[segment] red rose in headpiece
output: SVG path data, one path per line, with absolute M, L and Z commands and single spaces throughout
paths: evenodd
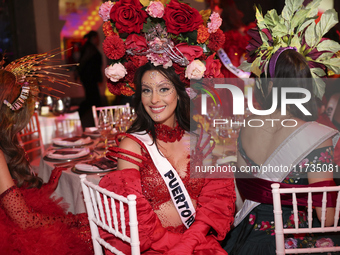
M 115 3 L 112 7 L 110 13 L 110 17 L 114 23 L 119 33 L 131 33 L 133 32 L 140 33 L 143 27 L 143 24 L 148 16 L 146 12 L 141 8 L 143 7 L 139 1 L 140 0 L 120 0 Z
M 197 30 L 199 26 L 203 23 L 202 17 L 196 9 L 192 8 L 188 4 L 180 3 L 176 0 L 171 0 L 171 2 L 166 6 L 165 11 L 163 18 L 165 22 L 168 32 L 177 35 L 183 33 L 192 31 Z
M 198 46 L 190 46 L 186 43 L 181 43 L 177 45 L 176 46 L 181 53 L 186 57 L 189 62 L 192 62 L 195 58 L 199 58 L 203 53 L 203 51 L 202 47 Z
M 130 49 L 134 51 L 132 52 L 142 52 L 146 50 L 148 46 L 147 47 L 147 42 L 144 36 L 140 36 L 135 34 L 130 34 L 127 38 L 125 42 L 126 48 L 126 49 Z
M 220 77 L 221 73 L 221 63 L 218 59 L 214 59 L 214 57 L 216 53 L 211 54 L 206 60 L 206 70 L 204 74 L 204 77 L 207 78 L 216 78 Z

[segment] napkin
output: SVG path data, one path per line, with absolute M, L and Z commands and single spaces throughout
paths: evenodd
M 52 150 L 47 153 L 46 156 L 53 159 L 72 159 L 77 158 L 88 155 L 90 152 L 88 148 L 84 148 L 86 149 L 73 149 L 74 153 L 71 154 L 71 150 Z
M 116 169 L 117 163 L 117 162 L 110 160 L 104 157 L 101 157 L 103 158 L 93 160 L 85 163 L 79 163 L 75 165 L 75 168 L 78 170 L 88 172 L 99 172 L 109 170 L 114 170 L 115 167 Z
M 91 143 L 91 141 L 92 141 L 90 137 L 83 138 L 79 137 L 79 139 L 77 139 L 74 141 L 73 141 L 69 138 L 65 139 L 61 138 L 57 138 L 53 139 L 53 143 L 57 145 L 66 146 L 72 146 L 83 145 Z

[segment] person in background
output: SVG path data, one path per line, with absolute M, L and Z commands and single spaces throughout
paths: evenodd
M 85 99 L 80 105 L 79 109 L 79 113 L 83 128 L 88 127 L 94 126 L 94 123 L 92 113 L 92 105 L 101 106 L 101 97 L 99 88 L 102 84 L 103 80 L 102 73 L 102 58 L 101 54 L 97 48 L 100 42 L 98 33 L 95 31 L 91 31 L 83 37 L 87 40 L 81 48 L 79 63 L 79 67 L 78 69 L 80 80 L 83 85 L 85 93 Z
M 274 88 L 277 93 L 277 108 L 274 112 L 264 115 L 252 115 L 246 119 L 246 123 L 257 118 L 265 122 L 263 126 L 257 127 L 246 126 L 241 129 L 238 139 L 238 157 L 237 164 L 239 168 L 254 167 L 259 171 L 236 175 L 237 187 L 241 195 L 245 198 L 243 206 L 235 217 L 234 228 L 225 240 L 225 250 L 230 254 L 275 254 L 275 230 L 272 197 L 263 195 L 267 192 L 271 195 L 271 183 L 280 183 L 280 187 L 314 187 L 335 186 L 332 169 L 333 163 L 334 148 L 339 136 L 338 131 L 315 122 L 318 117 L 318 110 L 315 95 L 322 96 L 318 89 L 314 89 L 314 82 L 312 74 L 315 70 L 310 67 L 315 63 L 312 57 L 302 55 L 299 48 L 282 43 L 281 38 L 287 35 L 279 35 L 274 31 L 277 24 L 265 21 L 259 25 L 269 38 L 276 38 L 267 44 L 258 39 L 259 31 L 252 30 L 252 39 L 247 47 L 248 53 L 247 63 L 243 65 L 245 71 L 252 71 L 255 75 L 255 95 L 263 110 L 270 109 L 274 100 Z M 304 235 L 285 235 L 285 248 L 306 248 L 339 245 L 339 234 L 332 233 L 327 235 L 310 234 Z M 295 104 L 287 105 L 285 114 L 281 112 L 281 89 L 302 88 L 308 90 L 311 94 L 310 100 L 302 104 L 310 114 L 304 114 Z M 284 201 L 282 208 L 283 224 L 285 228 L 294 228 L 294 220 L 292 214 L 293 208 L 290 201 Z M 334 200 L 328 198 L 325 227 L 334 224 Z M 295 19 L 296 11 L 304 8 L 314 11 L 317 6 L 293 6 L 287 0 L 285 8 L 290 10 L 291 19 Z M 299 204 L 299 227 L 307 227 L 307 213 L 304 204 Z M 314 225 L 320 224 L 321 212 L 321 200 L 314 200 L 315 211 Z M 303 45 L 310 35 L 300 33 L 296 35 L 288 35 L 296 38 L 302 48 L 307 46 Z M 277 167 L 281 165 L 289 168 L 284 170 L 264 172 L 264 167 Z M 306 96 L 301 93 L 289 93 L 288 99 L 298 100 Z M 291 119 L 296 125 L 289 127 L 280 124 L 286 119 Z M 320 172 L 313 170 L 317 166 L 325 167 L 328 171 Z M 311 18 L 306 16 L 295 26 L 299 26 Z M 327 68 L 337 69 L 340 67 L 336 64 Z M 264 120 L 275 119 L 272 125 Z M 294 26 L 287 19 L 287 27 Z M 318 68 L 325 67 L 320 60 Z M 258 21 L 262 14 L 257 12 Z M 328 60 L 336 55 L 329 54 Z M 270 57 L 262 59 L 263 54 Z M 283 16 L 277 16 L 278 21 Z M 319 41 L 314 45 L 317 47 Z
M 34 111 L 34 104 L 39 92 L 39 86 L 45 74 L 34 70 L 35 75 L 40 74 L 40 78 L 36 79 L 30 72 L 30 68 L 35 68 L 38 61 L 34 62 L 36 58 L 40 58 L 39 63 L 45 62 L 41 60 L 42 53 L 36 56 L 32 55 L 18 60 L 7 65 L 4 69 L 0 69 L 0 132 L 1 136 L 0 143 L 0 248 L 1 254 L 24 254 L 28 255 L 55 254 L 93 254 L 88 220 L 86 214 L 75 215 L 66 213 L 60 199 L 56 200 L 50 197 L 58 184 L 58 180 L 62 172 L 62 168 L 53 169 L 49 182 L 45 184 L 32 171 L 23 149 L 20 145 L 16 136 L 28 123 Z

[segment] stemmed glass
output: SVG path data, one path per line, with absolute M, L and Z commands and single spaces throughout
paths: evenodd
M 229 128 L 228 125 L 218 125 L 218 129 L 216 130 L 217 132 L 218 138 L 220 145 L 222 142 L 222 157 L 223 159 L 226 155 L 226 144 L 228 140 L 230 140 Z
M 101 134 L 104 138 L 105 148 L 105 152 L 108 148 L 108 135 L 112 132 L 113 126 L 112 128 L 113 118 L 111 113 L 108 109 L 108 111 L 101 111 L 99 115 L 98 125 L 98 129 Z

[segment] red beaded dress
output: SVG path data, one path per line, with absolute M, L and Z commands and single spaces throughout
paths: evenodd
M 54 169 L 48 184 L 44 184 L 40 189 L 35 188 L 27 189 L 14 186 L 11 187 L 0 195 L 0 254 L 7 254 L 14 255 L 18 254 L 31 255 L 73 255 L 77 254 L 88 255 L 93 254 L 92 244 L 88 222 L 86 214 L 75 215 L 65 213 L 65 205 L 60 205 L 61 199 L 55 200 L 50 198 L 58 182 L 58 173 L 61 169 Z
M 133 163 L 139 166 L 139 171 L 135 169 L 126 169 L 110 173 L 103 178 L 99 185 L 109 190 L 125 196 L 134 193 L 137 197 L 137 215 L 141 253 L 149 255 L 158 254 L 196 254 L 213 255 L 226 254 L 219 243 L 230 229 L 233 219 L 235 198 L 234 183 L 232 178 L 218 179 L 190 178 L 190 149 L 183 148 L 183 157 L 187 157 L 187 164 L 180 166 L 168 159 L 179 175 L 189 194 L 196 209 L 196 216 L 195 221 L 188 230 L 178 219 L 178 212 L 173 210 L 174 206 L 165 183 L 155 166 L 144 144 L 131 134 L 124 133 L 119 135 L 131 138 L 141 146 L 141 155 L 116 147 L 109 148 L 108 157 L 117 157 Z M 157 139 L 169 143 L 181 140 L 191 136 L 178 126 L 173 129 L 157 123 L 156 128 Z M 129 246 L 111 235 L 102 232 L 100 236 L 129 255 Z M 196 151 L 191 157 L 202 161 L 210 151 L 203 153 L 203 148 L 196 147 Z M 128 156 L 133 156 L 142 162 L 137 161 Z M 197 143 L 201 144 L 200 137 Z

